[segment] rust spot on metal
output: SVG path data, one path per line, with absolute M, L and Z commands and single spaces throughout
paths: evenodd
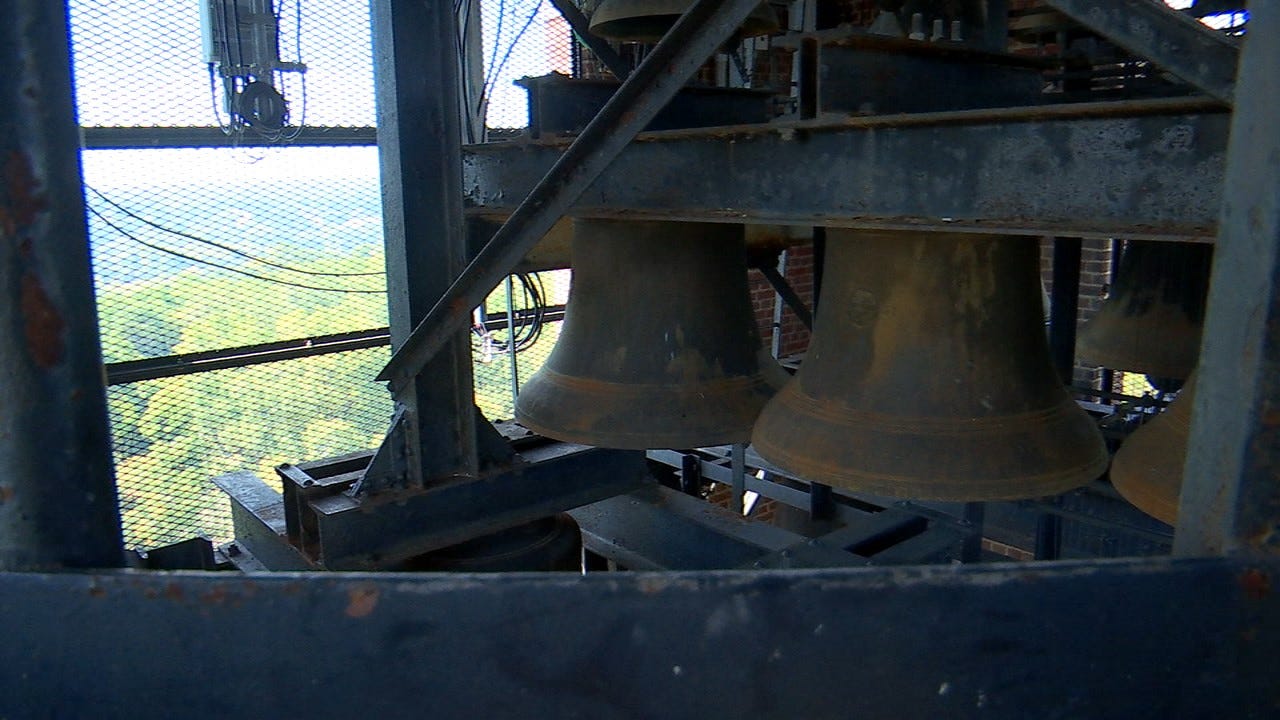
M 1262 600 L 1269 596 L 1272 590 L 1270 578 L 1266 573 L 1256 569 L 1248 569 L 1240 576 L 1239 583 L 1248 598 L 1252 600 Z
M 49 206 L 47 197 L 40 189 L 41 184 L 35 173 L 34 168 L 28 156 L 20 150 L 12 150 L 5 160 L 2 175 L 5 188 L 6 202 L 0 217 L 7 235 L 15 236 L 20 229 L 31 225 L 41 213 L 47 210 Z
M 178 583 L 170 582 L 165 586 L 164 595 L 167 599 L 175 601 L 180 601 L 184 599 L 184 592 L 182 588 Z
M 359 586 L 349 590 L 349 602 L 345 612 L 348 617 L 355 618 L 362 618 L 371 614 L 377 606 L 379 597 L 379 590 L 372 586 Z
M 92 585 L 88 590 L 89 597 L 98 598 L 106 597 L 106 589 L 99 585 Z
M 208 591 L 202 594 L 199 599 L 203 603 L 207 605 L 221 605 L 226 604 L 229 598 L 229 594 L 224 586 L 215 586 Z
M 646 576 L 641 578 L 638 583 L 638 587 L 641 592 L 646 595 L 651 595 L 660 593 L 668 589 L 670 584 L 666 579 L 660 576 Z
M 0 484 L 0 506 L 12 500 L 16 494 L 14 488 L 8 484 Z
M 37 365 L 45 370 L 55 366 L 61 361 L 65 348 L 63 337 L 65 324 L 58 310 L 49 297 L 37 276 L 29 272 L 22 276 L 20 283 L 20 308 L 23 319 L 23 330 L 28 352 Z

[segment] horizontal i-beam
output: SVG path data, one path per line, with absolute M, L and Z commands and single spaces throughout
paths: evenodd
M 1142 239 L 1212 241 L 1216 229 L 1230 116 L 1213 100 L 1186 98 L 855 118 L 835 122 L 775 124 L 644 133 L 584 192 L 569 212 L 576 217 L 698 221 Z M 546 143 L 477 145 L 464 148 L 464 186 L 469 214 L 502 217 L 541 178 L 565 149 L 563 141 Z

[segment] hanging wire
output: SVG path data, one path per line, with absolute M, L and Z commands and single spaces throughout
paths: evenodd
M 121 213 L 156 230 L 204 244 L 233 254 L 248 260 L 291 272 L 307 275 L 329 277 L 353 277 L 384 276 L 385 272 L 327 272 L 307 270 L 265 259 L 224 244 L 182 231 L 173 229 L 141 216 L 111 199 L 95 188 L 86 184 L 85 187 L 105 203 Z
M 541 10 L 544 0 L 538 0 L 532 11 L 506 48 L 505 52 L 495 68 L 491 59 L 489 76 L 486 80 L 484 88 L 484 96 L 488 97 L 492 92 L 498 79 L 505 68 L 514 50 Z M 495 57 L 501 40 L 500 36 L 495 36 L 494 52 Z M 500 4 L 500 13 L 502 5 Z
M 541 276 L 519 273 L 512 276 L 520 283 L 522 303 L 518 309 L 513 301 L 512 324 L 514 328 L 514 334 L 504 340 L 499 338 L 496 333 L 485 328 L 482 322 L 475 322 L 472 329 L 486 362 L 492 360 L 493 356 L 526 351 L 534 346 L 541 337 L 545 324 L 545 289 Z
M 264 276 L 237 268 L 197 258 L 187 254 L 146 241 L 111 221 L 95 208 L 91 206 L 87 206 L 88 211 L 100 221 L 127 239 L 146 247 L 197 264 L 212 267 L 266 282 L 293 287 L 311 290 L 355 294 L 385 294 L 386 290 L 373 290 L 325 287 L 308 285 Z

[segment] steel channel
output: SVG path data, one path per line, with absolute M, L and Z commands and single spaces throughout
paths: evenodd
M 452 4 L 414 0 L 388 0 L 371 5 L 387 274 L 387 294 L 392 348 L 403 348 L 411 332 L 443 294 L 464 266 L 467 255 L 459 167 L 462 137 L 455 16 Z M 456 325 L 439 338 L 447 351 L 416 367 L 395 390 L 396 399 L 412 413 L 408 476 L 411 484 L 453 475 L 474 476 L 479 469 L 477 428 L 470 340 L 465 328 Z M 371 478 L 370 488 L 379 487 L 379 478 Z M 486 292 L 498 283 L 488 283 Z
M 1277 561 L 1146 559 L 1102 563 L 1068 561 L 1032 568 L 1026 563 L 749 572 L 470 575 L 281 573 L 250 577 L 229 573 L 0 574 L 0 614 L 7 624 L 0 660 L 0 710 L 8 717 L 361 717 L 374 710 L 380 718 L 442 717 L 708 718 L 713 717 L 978 717 L 999 720 L 1062 716 L 1093 717 L 1270 717 L 1277 698 L 1280 595 L 1265 590 L 1280 571 Z M 855 680 L 832 682 L 835 670 L 858 669 Z M 211 692 L 210 679 L 219 678 L 226 688 Z

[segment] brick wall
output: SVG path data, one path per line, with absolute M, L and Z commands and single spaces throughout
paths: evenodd
M 813 308 L 813 256 L 812 245 L 807 243 L 790 246 L 787 251 L 786 279 L 808 308 Z M 771 348 L 774 333 L 773 320 L 776 293 L 762 274 L 752 269 L 749 273 L 749 286 L 757 327 L 765 348 Z M 784 302 L 781 327 L 779 356 L 784 357 L 802 352 L 808 347 L 809 332 Z

